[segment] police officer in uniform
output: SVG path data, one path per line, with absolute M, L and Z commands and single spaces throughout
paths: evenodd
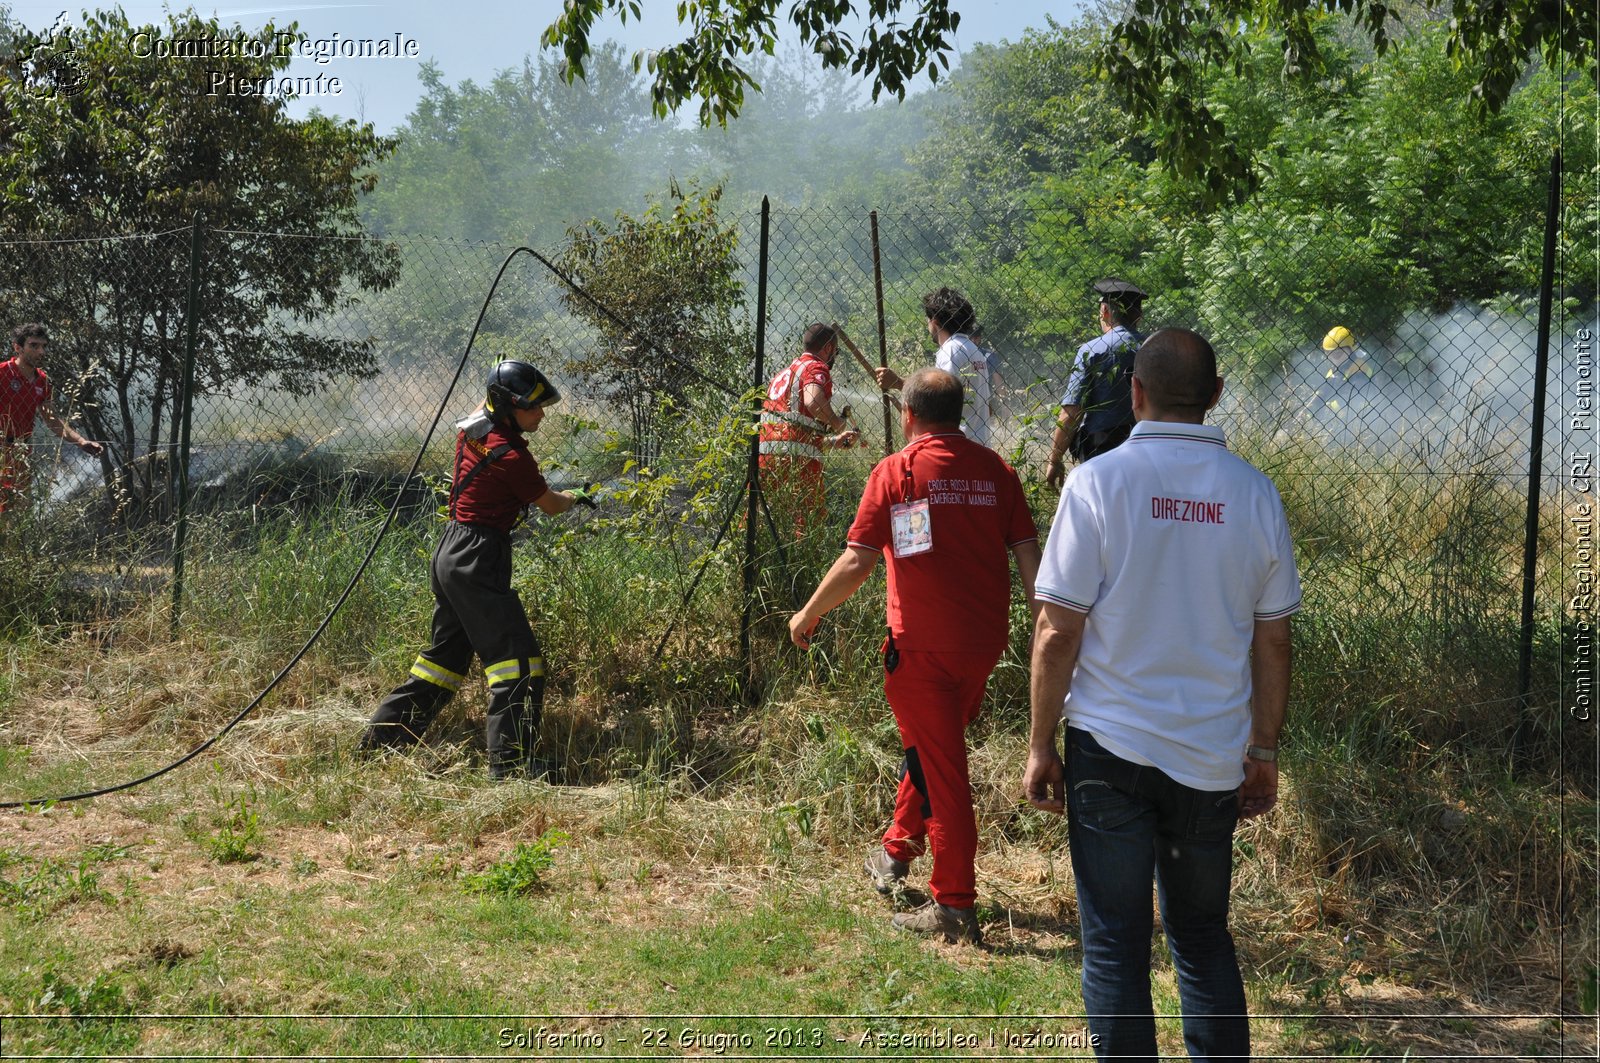
M 1142 303 L 1146 293 L 1127 281 L 1111 278 L 1095 283 L 1102 335 L 1080 346 L 1060 407 L 1045 482 L 1059 491 L 1065 478 L 1064 458 L 1069 452 L 1078 463 L 1114 448 L 1128 438 L 1134 423 L 1131 400 L 1131 371 L 1133 356 L 1145 337 L 1135 330 L 1142 317 Z
M 416 658 L 407 680 L 393 690 L 375 711 L 359 744 L 362 751 L 405 748 L 415 743 L 462 684 L 475 653 L 485 670 L 489 693 L 486 732 L 490 776 L 546 775 L 551 768 L 534 757 L 545 684 L 545 664 L 539 644 L 512 584 L 511 532 L 529 504 L 552 516 L 580 504 L 595 506 L 587 490 L 559 491 L 549 488 L 528 448 L 525 435 L 537 430 L 548 407 L 560 401 L 560 394 L 536 367 L 521 361 L 503 361 L 489 372 L 485 404 L 459 424 L 449 505 L 449 521 L 431 561 L 431 583 L 435 598 L 431 645 Z

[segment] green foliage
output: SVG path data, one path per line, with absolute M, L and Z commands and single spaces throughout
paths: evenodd
M 169 236 L 13 247 L 0 261 L 0 320 L 42 320 L 50 327 L 59 400 L 91 437 L 108 441 L 107 471 L 128 503 L 148 505 L 165 486 L 165 468 L 140 456 L 175 438 L 174 396 L 180 379 L 191 253 L 186 229 L 199 213 L 210 227 L 199 282 L 198 387 L 208 393 L 244 394 L 271 376 L 289 391 L 304 395 L 334 380 L 372 371 L 372 348 L 365 340 L 332 338 L 310 327 L 318 318 L 351 302 L 355 290 L 384 288 L 395 276 L 394 249 L 364 240 L 327 240 L 317 245 L 252 236 L 257 231 L 337 238 L 358 235 L 356 197 L 374 183 L 370 169 L 392 146 L 370 128 L 319 116 L 290 120 L 283 96 L 215 91 L 214 77 L 250 82 L 285 75 L 291 58 L 274 44 L 274 34 L 294 27 L 231 28 L 186 12 L 157 25 L 137 26 L 116 10 L 85 15 L 83 25 L 59 34 L 17 30 L 13 75 L 0 78 L 0 236 L 66 241 L 132 232 Z M 257 46 L 202 63 L 141 54 L 129 44 L 141 32 L 166 40 L 242 39 Z M 74 82 L 58 84 L 50 56 L 69 50 Z
M 746 88 L 762 88 L 743 63 L 760 52 L 771 56 L 777 47 L 777 0 L 737 0 L 724 4 L 688 4 L 678 7 L 679 22 L 689 24 L 689 36 L 672 46 L 635 53 L 632 65 L 652 74 L 651 102 L 657 117 L 666 117 L 692 98 L 699 97 L 701 125 L 724 124 L 742 112 Z M 901 19 L 902 9 L 913 7 L 902 0 L 872 0 L 866 11 L 867 23 L 858 40 L 841 31 L 838 23 L 853 10 L 829 0 L 794 0 L 788 18 L 825 69 L 849 67 L 853 74 L 869 76 L 875 101 L 884 91 L 903 99 L 908 82 L 925 72 L 933 83 L 949 68 L 950 42 L 961 20 L 945 0 L 917 0 L 914 17 Z M 624 22 L 641 17 L 640 0 L 579 0 L 566 4 L 563 13 L 541 36 L 543 46 L 562 48 L 568 80 L 585 77 L 590 53 L 589 35 L 600 16 L 614 12 Z
M 1395 41 L 1399 12 L 1382 0 L 1298 0 L 1264 5 L 1247 0 L 1196 3 L 1191 0 L 1144 0 L 1116 24 L 1098 52 L 1098 64 L 1138 120 L 1152 123 L 1163 160 L 1172 171 L 1200 180 L 1214 197 L 1255 187 L 1265 166 L 1248 143 L 1242 143 L 1226 98 L 1216 92 L 1218 80 L 1245 79 L 1259 50 L 1282 55 L 1282 78 L 1304 84 L 1336 74 L 1342 56 L 1330 55 L 1325 31 L 1333 14 L 1344 13 L 1355 34 L 1381 58 Z M 1531 55 L 1539 50 L 1553 68 L 1569 61 L 1577 71 L 1591 70 L 1600 17 L 1593 5 L 1573 0 L 1524 0 L 1487 6 L 1475 0 L 1452 0 L 1443 49 L 1462 77 L 1451 98 L 1472 105 L 1475 118 L 1500 112 L 1531 65 Z M 1428 10 L 1411 16 L 1417 23 L 1444 18 Z
M 212 860 L 220 864 L 252 862 L 260 856 L 259 848 L 262 840 L 259 815 L 251 806 L 247 795 L 241 793 L 223 807 L 221 821 L 216 829 L 204 835 L 201 840 L 203 847 Z
M 560 238 L 568 221 L 599 215 L 644 193 L 646 177 L 634 183 L 623 176 L 634 170 L 633 158 L 657 156 L 668 144 L 670 132 L 651 122 L 637 79 L 628 73 L 617 45 L 606 44 L 594 56 L 592 77 L 573 87 L 561 80 L 554 61 L 543 57 L 498 72 L 482 85 L 469 80 L 451 87 L 436 64 L 424 63 L 419 74 L 423 96 L 396 137 L 394 154 L 382 162 L 380 183 L 363 199 L 362 212 L 369 227 L 380 234 L 413 233 L 461 239 L 514 239 L 539 247 Z
M 1201 182 L 1213 197 L 1252 188 L 1259 178 L 1259 157 L 1238 139 L 1235 111 L 1210 91 L 1215 70 L 1243 78 L 1262 46 L 1281 56 L 1284 78 L 1303 84 L 1326 76 L 1330 49 L 1322 31 L 1332 15 L 1344 15 L 1361 45 L 1383 56 L 1402 21 L 1444 20 L 1442 13 L 1372 0 L 1298 0 L 1264 5 L 1245 0 L 1201 4 L 1190 0 L 1146 0 L 1118 11 L 1120 19 L 1094 52 L 1096 69 L 1122 98 L 1138 124 L 1146 124 L 1167 168 Z M 1486 6 L 1474 0 L 1451 0 L 1446 53 L 1466 77 L 1457 98 L 1471 103 L 1478 117 L 1500 112 L 1538 52 L 1553 67 L 1569 62 L 1580 72 L 1592 67 L 1600 14 L 1579 0 L 1523 0 Z M 761 90 L 748 58 L 776 50 L 778 0 L 740 0 L 731 4 L 680 4 L 678 18 L 688 34 L 672 46 L 634 53 L 634 70 L 649 69 L 653 110 L 662 118 L 697 97 L 701 124 L 725 124 L 744 109 L 746 89 Z M 874 101 L 885 91 L 903 99 L 907 82 L 925 72 L 933 83 L 949 70 L 948 53 L 961 16 L 944 0 L 873 0 L 865 13 L 868 23 L 857 39 L 840 30 L 840 23 L 855 10 L 823 0 L 794 0 L 788 17 L 823 69 L 847 68 L 870 83 Z M 583 0 L 568 5 L 540 38 L 545 47 L 561 48 L 567 79 L 585 77 L 593 26 L 603 15 L 616 14 L 624 23 L 641 15 L 639 0 Z
M 45 1017 L 36 1029 L 47 1041 L 51 1051 L 83 1057 L 104 1057 L 127 1054 L 139 1043 L 139 1023 L 130 1017 L 137 1009 L 121 982 L 107 972 L 99 972 L 85 982 L 80 974 L 64 973 L 52 966 L 45 970 L 36 993 L 27 1003 L 30 1014 Z
M 39 1009 L 47 1013 L 65 1011 L 67 1015 L 76 1017 L 99 1014 L 114 1014 L 128 1010 L 127 999 L 121 986 L 103 974 L 97 974 L 88 984 L 80 985 L 52 971 L 45 975 L 37 1003 Z
M 674 180 L 664 198 L 654 201 L 640 218 L 619 212 L 611 226 L 597 220 L 569 230 L 570 242 L 557 263 L 589 297 L 568 287 L 561 296 L 568 309 L 597 333 L 597 343 L 590 349 L 563 354 L 564 369 L 588 380 L 602 398 L 628 414 L 636 456 L 643 465 L 653 465 L 667 442 L 683 438 L 696 415 L 726 406 L 732 397 L 707 382 L 737 379 L 749 332 L 740 318 L 742 286 L 738 278 L 737 231 L 717 216 L 722 187 L 683 190 Z
M 797 47 L 757 58 L 752 70 L 762 89 L 747 99 L 739 119 L 723 127 L 679 129 L 657 171 L 682 174 L 725 186 L 724 206 L 755 212 L 764 196 L 779 210 L 784 205 L 887 203 L 901 195 L 909 169 L 905 157 L 928 136 L 931 113 L 939 108 L 938 94 L 922 93 L 896 106 L 866 106 L 857 83 L 842 71 L 817 70 Z M 771 318 L 781 320 L 783 313 L 774 308 Z
M 184 829 L 200 846 L 210 859 L 220 864 L 246 863 L 259 859 L 262 836 L 259 813 L 253 808 L 254 792 L 248 789 L 230 797 L 225 790 L 223 765 L 219 762 L 214 764 L 214 776 L 211 786 L 211 797 L 217 804 L 217 810 L 207 818 L 194 811 L 183 816 Z M 201 825 L 208 819 L 212 829 L 206 829 Z
M 97 865 L 124 857 L 128 847 L 105 844 L 90 847 L 73 861 L 63 861 L 51 858 L 38 859 L 12 850 L 0 850 L 0 906 L 14 909 L 31 918 L 42 918 L 66 906 L 97 901 L 109 901 L 111 897 L 101 884 Z M 15 868 L 15 877 L 6 873 Z
M 1069 175 L 1105 149 L 1137 162 L 1148 162 L 1152 154 L 1149 144 L 1123 114 L 1093 69 L 1093 54 L 1104 32 L 1086 20 L 1063 27 L 1047 16 L 1048 29 L 1032 29 L 1019 41 L 1004 46 L 978 45 L 967 55 L 941 94 L 947 104 L 933 115 L 934 133 L 915 148 L 913 159 L 933 190 L 932 200 L 946 204 L 967 202 L 984 209 L 1000 208 L 1032 190 L 1041 174 Z
M 189 612 L 192 621 L 211 631 L 235 631 L 279 660 L 295 650 L 348 585 L 382 523 L 383 515 L 345 492 L 304 514 L 286 513 L 247 530 L 225 517 L 201 522 L 195 529 Z M 427 605 L 415 597 L 417 574 L 425 571 L 436 528 L 430 524 L 400 519 L 392 526 L 367 570 L 317 646 L 317 656 L 336 662 L 361 662 L 385 658 L 396 641 L 413 637 L 418 625 L 425 625 Z M 254 563 L 243 566 L 236 563 L 241 536 L 248 534 Z
M 67 560 L 69 553 L 60 543 L 61 536 L 51 522 L 42 520 L 33 508 L 14 503 L 0 518 L 0 569 L 5 570 L 0 582 L 0 635 L 17 636 L 36 628 L 81 616 L 88 611 L 86 596 L 73 587 Z M 0 678 L 0 695 L 4 694 L 5 680 Z
M 1527 296 L 1538 282 L 1548 168 L 1558 141 L 1553 115 L 1565 114 L 1566 173 L 1593 172 L 1596 101 L 1592 81 L 1565 79 L 1537 62 L 1498 114 L 1479 119 L 1471 110 L 1469 75 L 1450 59 L 1446 29 L 1423 22 L 1399 36 L 1381 58 L 1359 52 L 1348 20 L 1325 17 L 1312 26 L 1323 59 L 1320 79 L 1288 77 L 1282 47 L 1259 33 L 1240 45 L 1241 72 L 1207 72 L 1206 92 L 1227 115 L 1234 146 L 1256 161 L 1252 196 L 1220 202 L 1204 179 L 1178 175 L 1151 161 L 1150 145 L 1165 134 L 1122 106 L 1090 72 L 1090 55 L 1103 44 L 1104 31 L 1091 26 L 1053 27 L 1004 50 L 980 49 L 953 84 L 939 142 L 926 151 L 921 168 L 930 199 L 972 203 L 979 211 L 950 222 L 930 211 L 918 240 L 939 249 L 939 261 L 895 286 L 902 302 L 923 286 L 954 281 L 967 290 L 1002 347 L 1019 342 L 1060 365 L 1095 328 L 1092 301 L 1070 299 L 1103 275 L 1131 276 L 1147 290 L 1146 322 L 1187 325 L 1227 340 L 1230 373 L 1262 379 L 1335 322 L 1383 338 L 1413 309 L 1441 310 L 1462 302 L 1495 305 Z M 1591 188 L 1569 181 L 1562 244 L 1576 251 L 1584 222 L 1597 210 Z M 1582 307 L 1593 301 L 1599 267 L 1592 256 L 1571 254 L 1565 283 Z M 1011 205 L 1031 191 L 1038 208 L 1012 215 Z
M 554 866 L 554 851 L 569 839 L 566 834 L 556 829 L 548 829 L 534 843 L 519 843 L 509 856 L 481 872 L 464 874 L 461 881 L 466 892 L 508 897 L 519 897 L 545 889 L 544 874 Z

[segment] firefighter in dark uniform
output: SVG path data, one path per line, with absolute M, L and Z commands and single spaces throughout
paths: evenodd
M 484 667 L 489 691 L 486 732 L 490 776 L 546 775 L 551 768 L 534 757 L 545 684 L 545 661 L 520 599 L 512 587 L 511 532 L 529 504 L 548 514 L 564 513 L 576 504 L 595 505 L 587 490 L 559 491 L 549 488 L 523 436 L 538 429 L 547 408 L 561 400 L 556 388 L 534 367 L 522 361 L 502 361 L 489 372 L 485 404 L 459 425 L 449 503 L 449 521 L 431 561 L 431 583 L 435 599 L 431 645 L 416 658 L 408 679 L 389 694 L 373 714 L 359 746 L 362 751 L 405 748 L 415 743 L 463 683 L 475 653 Z
M 1129 282 L 1110 277 L 1093 285 L 1099 299 L 1099 319 L 1103 335 L 1080 346 L 1060 407 L 1045 482 L 1059 491 L 1065 478 L 1064 457 L 1069 453 L 1080 463 L 1116 447 L 1128 438 L 1134 423 L 1131 398 L 1131 370 L 1134 354 L 1145 337 L 1135 329 L 1142 317 L 1142 303 L 1146 293 Z

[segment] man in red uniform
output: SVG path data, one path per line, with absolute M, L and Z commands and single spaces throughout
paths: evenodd
M 560 401 L 560 394 L 536 368 L 521 361 L 504 361 L 491 369 L 484 406 L 460 423 L 449 503 L 450 521 L 432 558 L 431 573 L 435 602 L 431 645 L 416 658 L 407 680 L 392 691 L 375 712 L 359 744 L 362 751 L 412 746 L 463 683 L 474 652 L 484 666 L 490 697 L 486 725 L 489 772 L 495 778 L 544 775 L 550 768 L 533 757 L 543 702 L 545 664 L 539 644 L 512 584 L 511 531 L 529 504 L 551 515 L 566 512 L 576 504 L 595 505 L 588 492 L 550 490 L 523 436 L 538 429 L 547 407 Z
M 42 366 L 47 348 L 48 332 L 40 322 L 17 326 L 10 334 L 14 357 L 0 364 L 0 513 L 4 513 L 13 496 L 26 499 L 30 478 L 29 449 L 36 418 L 41 417 L 56 436 L 93 456 L 101 455 L 103 444 L 85 439 L 56 415 L 50 407 L 51 388 Z
M 1014 557 L 1030 606 L 1041 555 L 1036 528 L 1015 472 L 994 452 L 961 433 L 964 388 L 954 374 L 928 367 L 917 372 L 903 386 L 902 426 L 908 445 L 878 464 L 870 475 L 844 550 L 804 608 L 790 619 L 791 639 L 804 650 L 821 616 L 851 597 L 884 554 L 888 570 L 888 638 L 884 645 L 885 691 L 901 733 L 906 758 L 892 824 L 865 864 L 880 892 L 888 893 L 928 842 L 932 848 L 931 901 L 926 907 L 894 917 L 896 927 L 974 943 L 982 939 L 974 909 L 976 833 L 964 732 L 979 714 L 986 681 L 1007 646 L 1011 587 L 1007 548 Z
M 845 417 L 832 409 L 832 369 L 837 353 L 837 338 L 833 327 L 814 322 L 803 335 L 803 353 L 770 381 L 759 430 L 759 463 L 763 490 L 774 500 L 779 519 L 793 526 L 796 537 L 803 535 L 808 524 L 820 524 L 826 515 L 823 488 L 822 450 L 827 447 L 846 448 L 855 445 L 860 433 L 848 429 Z

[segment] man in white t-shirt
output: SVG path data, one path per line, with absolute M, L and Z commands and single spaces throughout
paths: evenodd
M 1064 487 L 1035 589 L 1043 608 L 1034 640 L 1030 748 L 1023 789 L 1035 807 L 1069 815 L 1069 843 L 1080 912 L 1085 1010 L 1100 1058 L 1155 1060 L 1157 1051 L 1149 978 L 1153 878 L 1182 1003 L 1186 1047 L 1195 1059 L 1249 1058 L 1249 1031 L 1241 975 L 1227 922 L 1233 833 L 1238 819 L 1261 815 L 1274 807 L 1278 780 L 1276 757 L 1290 679 L 1290 616 L 1300 607 L 1300 589 L 1284 508 L 1271 479 L 1228 451 L 1221 431 L 1202 422 L 1223 391 L 1213 349 L 1202 337 L 1186 330 L 1162 329 L 1143 343 L 1134 360 L 1132 399 L 1137 422 L 1126 444 L 1074 469 Z M 1061 716 L 1067 720 L 1066 764 L 1054 744 Z
M 923 304 L 928 330 L 938 347 L 935 357 L 935 367 L 956 376 L 964 386 L 966 397 L 961 429 L 973 441 L 988 447 L 990 440 L 992 401 L 991 362 L 970 336 L 978 328 L 972 304 L 956 289 L 942 287 L 924 296 Z M 897 390 L 903 386 L 903 379 L 893 369 L 879 368 L 873 372 L 880 387 L 885 391 Z

